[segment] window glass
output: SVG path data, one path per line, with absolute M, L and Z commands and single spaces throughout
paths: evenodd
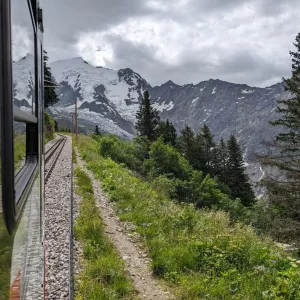
M 14 105 L 31 114 L 34 114 L 35 97 L 34 92 L 35 77 L 34 60 L 34 32 L 31 17 L 29 13 L 23 13 L 28 11 L 28 2 L 23 0 L 24 1 L 11 1 L 12 29 L 12 44 L 13 66 L 13 97 Z
M 26 150 L 26 124 L 21 122 L 14 122 L 14 164 L 15 176 L 25 164 Z

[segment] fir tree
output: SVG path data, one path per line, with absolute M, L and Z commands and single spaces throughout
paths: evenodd
M 292 59 L 292 76 L 288 79 L 283 79 L 285 84 L 285 90 L 289 92 L 291 96 L 288 99 L 280 100 L 276 111 L 281 115 L 279 119 L 271 123 L 273 126 L 277 126 L 280 132 L 277 136 L 272 146 L 273 155 L 261 158 L 262 163 L 269 166 L 274 167 L 280 170 L 280 178 L 269 173 L 263 181 L 267 188 L 269 196 L 269 201 L 271 205 L 275 206 L 280 215 L 275 225 L 280 229 L 281 234 L 280 239 L 289 242 L 289 239 L 296 239 L 300 244 L 300 224 L 299 220 L 300 210 L 300 32 L 296 38 L 294 45 L 297 50 L 289 52 Z M 274 230 L 278 233 L 278 228 Z
M 192 161 L 190 162 L 195 169 L 198 170 L 202 171 L 205 170 L 206 166 L 206 162 L 204 152 L 205 154 L 204 145 L 204 141 L 202 135 L 199 133 L 197 133 L 195 137 L 194 144 L 194 154 L 192 157 Z
M 203 170 L 204 174 L 211 173 L 212 175 L 213 171 L 213 166 L 212 168 L 213 161 L 212 163 L 213 158 L 213 154 L 212 152 L 215 146 L 215 144 L 213 140 L 213 137 L 208 126 L 205 123 L 204 125 L 200 130 L 200 134 L 202 137 L 204 155 L 205 165 Z
M 221 139 L 218 145 L 217 144 L 218 154 L 218 159 L 217 174 L 221 182 L 227 184 L 227 171 L 228 153 L 227 146 L 223 138 L 221 138 Z
M 249 206 L 253 204 L 255 199 L 254 193 L 249 182 L 249 179 L 245 172 L 245 169 L 243 157 L 241 149 L 238 144 L 237 139 L 232 135 L 227 143 L 228 153 L 227 168 L 227 183 L 231 191 L 234 198 L 240 198 L 243 205 L 245 206 Z
M 44 49 L 44 78 L 45 82 L 44 95 L 44 104 L 45 108 L 49 108 L 48 107 L 53 105 L 59 101 L 55 89 L 55 80 L 53 76 L 52 77 L 51 68 L 47 65 L 48 59 L 47 53 Z
M 194 133 L 190 126 L 186 125 L 184 129 L 182 131 L 181 129 L 180 135 L 177 140 L 177 146 L 182 155 L 189 161 L 191 165 L 193 165 L 195 156 L 195 138 Z
M 162 138 L 164 142 L 164 143 L 174 146 L 176 145 L 176 141 L 177 137 L 176 130 L 173 124 L 167 119 L 165 122 L 163 121 L 160 122 L 157 129 L 157 136 Z
M 55 132 L 58 132 L 59 131 L 58 124 L 57 120 L 54 120 L 54 124 L 55 122 L 54 126 Z
M 146 136 L 150 141 L 154 141 L 156 137 L 156 132 L 160 119 L 158 111 L 152 107 L 148 91 L 145 91 L 143 100 L 136 115 L 137 123 L 136 122 L 136 127 L 139 136 Z
M 99 127 L 97 124 L 95 127 L 95 135 L 100 135 Z

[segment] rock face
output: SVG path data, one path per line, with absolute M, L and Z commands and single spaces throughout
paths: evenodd
M 276 119 L 276 114 L 275 109 L 277 105 L 277 100 L 287 97 L 283 84 L 279 83 L 269 87 L 265 88 L 250 87 L 246 85 L 235 84 L 211 79 L 195 85 L 191 84 L 179 86 L 170 81 L 159 87 L 154 87 L 151 91 L 151 96 L 156 106 L 161 112 L 161 117 L 164 119 L 169 118 L 174 124 L 177 129 L 182 129 L 187 123 L 197 132 L 204 123 L 208 125 L 217 140 L 223 137 L 226 141 L 232 133 L 236 136 L 244 152 L 244 157 L 247 163 L 247 170 L 253 183 L 258 182 L 264 173 L 256 159 L 256 154 L 262 154 L 265 150 L 264 143 L 273 139 L 277 132 L 277 128 L 270 126 L 269 121 Z M 257 193 L 262 192 L 257 187 Z
M 57 61 L 50 64 L 53 76 L 60 86 L 57 91 L 60 100 L 54 107 L 50 108 L 50 113 L 59 121 L 70 124 L 75 105 L 77 99 L 80 130 L 81 132 L 94 131 L 96 124 L 102 131 L 116 134 L 122 137 L 131 138 L 135 135 L 134 121 L 144 91 L 148 90 L 155 107 L 159 110 L 162 119 L 168 119 L 175 124 L 178 131 L 188 124 L 197 132 L 205 122 L 214 134 L 216 142 L 222 137 L 227 140 L 231 134 L 236 135 L 244 151 L 247 164 L 247 169 L 253 182 L 257 182 L 263 175 L 263 171 L 255 158 L 255 153 L 262 153 L 264 149 L 264 141 L 270 141 L 275 136 L 278 129 L 269 125 L 269 121 L 276 118 L 275 108 L 279 99 L 288 97 L 282 82 L 266 88 L 251 87 L 244 84 L 236 84 L 212 79 L 195 84 L 178 85 L 170 81 L 159 86 L 151 87 L 149 83 L 138 74 L 128 68 L 117 71 L 100 67 L 94 67 L 86 62 L 81 58 Z M 15 63 L 19 70 L 18 81 L 30 83 L 31 75 L 25 67 L 27 60 L 31 58 L 27 56 L 22 60 Z M 15 103 L 27 110 L 31 105 L 26 103 L 27 95 L 16 95 Z M 31 89 L 28 87 L 28 95 Z
M 78 111 L 80 122 L 89 131 L 94 130 L 95 125 L 99 126 L 100 130 L 117 134 L 123 137 L 131 138 L 135 132 L 134 125 L 135 119 L 135 115 L 142 97 L 143 92 L 152 88 L 140 75 L 128 68 L 117 71 L 100 67 L 94 67 L 90 65 L 81 58 L 74 58 L 74 59 L 58 61 L 50 64 L 53 75 L 60 86 L 57 90 L 60 100 L 53 108 L 50 108 L 52 114 L 65 118 L 70 118 L 74 108 L 75 101 L 77 98 Z

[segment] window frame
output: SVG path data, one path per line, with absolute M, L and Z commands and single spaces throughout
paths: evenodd
M 9 233 L 12 234 L 20 218 L 29 193 L 31 189 L 38 170 L 38 123 L 37 114 L 39 101 L 36 92 L 37 88 L 37 64 L 36 60 L 37 30 L 36 14 L 31 7 L 36 7 L 36 0 L 20 0 L 27 1 L 28 11 L 24 12 L 30 14 L 34 36 L 34 97 L 32 105 L 35 105 L 34 115 L 25 112 L 21 110 L 13 105 L 13 75 L 12 66 L 13 62 L 12 57 L 12 32 L 11 28 L 12 24 L 10 0 L 0 0 L 0 11 L 0 61 L 1 65 L 0 72 L 0 94 L 1 116 L 1 130 L 2 190 L 2 202 L 4 219 Z M 15 176 L 14 171 L 14 140 L 13 127 L 14 121 L 20 121 L 26 123 L 26 159 L 25 164 Z

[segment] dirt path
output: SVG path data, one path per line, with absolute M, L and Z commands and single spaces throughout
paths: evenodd
M 105 225 L 105 232 L 109 237 L 124 260 L 126 268 L 131 278 L 136 289 L 139 293 L 138 297 L 141 299 L 157 300 L 164 299 L 176 299 L 167 289 L 162 287 L 158 280 L 155 279 L 150 269 L 150 260 L 146 252 L 140 249 L 137 243 L 134 242 L 116 215 L 112 206 L 100 186 L 100 182 L 95 179 L 93 173 L 86 168 L 85 164 L 76 150 L 78 165 L 91 177 L 93 186 L 94 193 L 100 213 L 102 219 Z

